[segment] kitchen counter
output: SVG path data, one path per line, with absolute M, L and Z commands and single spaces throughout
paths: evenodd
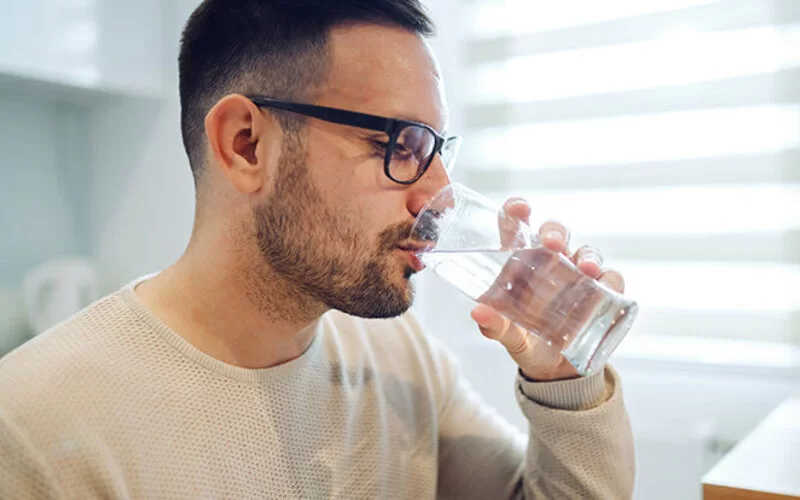
M 800 396 L 786 400 L 774 410 L 743 440 L 728 453 L 703 479 L 703 500 L 737 500 L 741 499 L 758 500 L 777 500 L 800 499 Z

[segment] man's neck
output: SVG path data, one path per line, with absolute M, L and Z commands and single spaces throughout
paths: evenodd
M 291 292 L 279 278 L 270 278 L 254 272 L 221 259 L 225 252 L 202 253 L 196 250 L 187 252 L 179 261 L 156 276 L 138 285 L 135 291 L 146 307 L 176 333 L 202 351 L 223 362 L 246 368 L 267 368 L 287 362 L 300 356 L 307 348 L 313 339 L 315 323 L 326 310 L 321 305 L 300 302 L 301 298 Z

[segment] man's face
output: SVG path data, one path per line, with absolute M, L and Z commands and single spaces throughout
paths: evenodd
M 413 253 L 405 246 L 414 217 L 428 199 L 449 181 L 438 155 L 422 179 L 409 186 L 396 184 L 384 175 L 384 153 L 375 143 L 388 140 L 382 133 L 309 119 L 301 134 L 286 134 L 272 196 L 254 211 L 258 244 L 268 265 L 300 293 L 346 313 L 364 317 L 391 317 L 403 313 L 411 304 L 414 292 L 409 278 L 415 273 Z M 333 30 L 329 43 L 331 62 L 330 74 L 317 102 L 322 105 L 423 122 L 442 132 L 446 113 L 442 86 L 434 60 L 426 44 L 415 34 L 396 28 L 361 25 Z

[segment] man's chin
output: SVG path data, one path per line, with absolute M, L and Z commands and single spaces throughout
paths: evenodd
M 413 285 L 408 279 L 404 279 L 404 286 L 397 289 L 392 299 L 384 300 L 380 307 L 376 308 L 373 318 L 390 318 L 399 316 L 405 313 L 409 310 L 413 303 L 415 292 Z
M 369 310 L 370 311 L 358 310 L 341 310 L 345 313 L 354 316 L 366 319 L 388 319 L 400 316 L 408 311 L 411 306 L 411 302 L 406 303 L 384 304 L 380 306 Z
M 388 280 L 378 287 L 358 287 L 356 293 L 348 295 L 337 294 L 336 298 L 326 302 L 327 306 L 353 316 L 370 319 L 381 319 L 397 317 L 408 311 L 412 304 L 414 295 L 413 285 L 409 279 L 402 277 L 395 277 L 394 279 Z
M 415 293 L 414 285 L 409 278 L 402 279 L 402 284 L 394 289 L 392 293 L 387 294 L 381 302 L 367 317 L 376 319 L 397 317 L 407 312 L 413 304 Z

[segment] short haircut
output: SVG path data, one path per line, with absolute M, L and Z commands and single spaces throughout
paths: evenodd
M 179 59 L 179 79 L 181 114 L 181 127 L 184 146 L 196 181 L 203 168 L 205 139 L 204 120 L 209 110 L 224 96 L 233 93 L 268 95 L 273 98 L 295 100 L 309 99 L 325 79 L 328 67 L 327 42 L 330 31 L 338 26 L 354 23 L 380 24 L 400 27 L 426 37 L 434 36 L 435 27 L 419 0 L 204 0 L 192 14 L 183 31 Z

